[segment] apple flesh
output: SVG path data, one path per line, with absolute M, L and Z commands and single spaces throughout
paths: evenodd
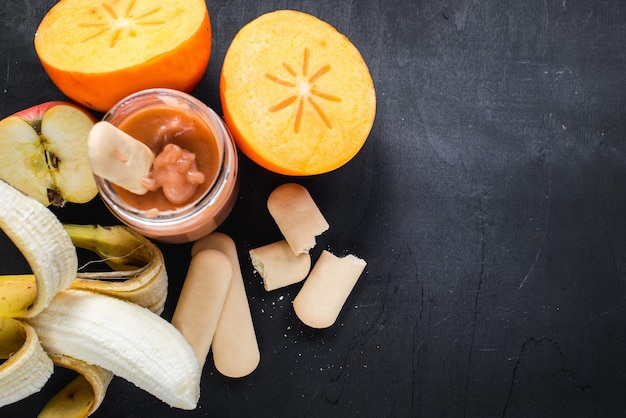
M 0 121 L 0 178 L 45 205 L 63 206 L 66 202 L 85 203 L 97 196 L 97 189 L 87 154 L 87 142 L 89 131 L 96 121 L 95 117 L 80 106 L 64 101 L 51 101 L 25 109 L 5 118 Z

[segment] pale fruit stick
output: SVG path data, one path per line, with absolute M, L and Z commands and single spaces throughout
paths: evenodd
M 94 124 L 89 133 L 87 145 L 89 158 L 94 174 L 133 193 L 143 195 L 148 191 L 142 184 L 142 179 L 149 175 L 155 156 L 149 147 L 108 122 L 102 121 Z
M 229 236 L 218 232 L 214 232 L 194 243 L 191 250 L 193 257 L 202 250 L 213 249 L 220 251 L 228 256 L 233 268 L 233 276 L 217 327 L 214 336 L 211 349 L 213 354 L 214 363 L 218 371 L 225 376 L 234 378 L 246 376 L 255 370 L 260 360 L 260 354 L 244 284 L 235 244 Z
M 199 252 L 192 257 L 189 267 L 171 322 L 183 335 L 193 349 L 202 368 L 207 358 L 233 276 L 233 268 L 229 258 L 223 253 L 217 250 L 208 249 Z
M 263 284 L 266 291 L 270 291 L 296 283 L 305 279 L 309 272 L 311 267 L 311 258 L 308 252 L 297 255 L 295 255 L 288 244 L 284 239 L 276 242 L 253 249 L 249 251 L 252 263 L 254 267 L 263 279 Z
M 342 308 L 364 269 L 366 265 L 365 261 L 353 255 L 348 255 L 344 257 L 338 257 L 329 252 L 324 250 L 315 264 L 309 276 L 294 300 L 293 305 L 297 316 L 303 323 L 313 328 L 327 328 L 334 324 Z
M 298 184 L 292 183 L 286 183 L 276 188 L 270 195 L 267 202 L 268 210 L 291 248 L 296 255 L 309 252 L 316 244 L 316 237 L 329 229 L 329 225 L 306 188 Z

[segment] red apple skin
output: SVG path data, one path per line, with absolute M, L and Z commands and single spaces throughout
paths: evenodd
M 48 101 L 19 111 L 7 117 L 19 117 L 32 125 L 41 121 L 45 112 L 51 108 L 59 105 L 70 106 L 82 112 L 90 118 L 95 123 L 97 120 L 93 114 L 92 114 L 84 108 L 71 102 L 58 100 L 54 101 Z

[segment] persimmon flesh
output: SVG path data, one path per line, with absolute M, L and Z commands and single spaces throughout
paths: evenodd
M 225 55 L 220 81 L 220 96 L 225 120 L 240 150 L 258 164 L 272 171 L 287 175 L 312 175 L 325 173 L 340 167 L 352 159 L 363 146 L 371 130 L 375 118 L 376 100 L 373 82 L 367 66 L 360 53 L 350 40 L 329 24 L 309 14 L 291 10 L 281 10 L 265 14 L 248 23 L 237 33 Z
M 62 92 L 72 99 L 94 110 L 106 111 L 125 96 L 144 89 L 162 87 L 189 92 L 198 84 L 204 74 L 210 58 L 212 33 L 207 7 L 204 0 L 110 0 L 99 2 L 91 0 L 61 0 L 49 10 L 40 23 L 35 36 L 35 50 L 49 77 Z

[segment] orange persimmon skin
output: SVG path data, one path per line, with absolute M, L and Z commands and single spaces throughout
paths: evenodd
M 141 90 L 160 87 L 189 92 L 198 84 L 204 75 L 209 62 L 211 52 L 212 32 L 208 11 L 205 6 L 203 18 L 196 31 L 180 43 L 168 50 L 148 58 L 144 61 L 127 65 L 115 63 L 109 69 L 105 66 L 75 71 L 56 65 L 48 60 L 42 43 L 54 42 L 54 37 L 48 37 L 42 41 L 40 34 L 41 24 L 35 37 L 35 49 L 43 67 L 52 81 L 66 96 L 88 108 L 104 113 L 124 97 Z M 159 43 L 161 38 L 155 36 L 152 42 Z M 130 56 L 133 51 L 122 51 Z M 162 36 L 168 36 L 167 27 Z
M 280 10 L 260 16 L 243 27 L 234 38 L 225 56 L 220 79 L 220 97 L 225 121 L 240 150 L 253 161 L 269 170 L 280 174 L 302 176 L 321 174 L 337 169 L 352 159 L 362 147 L 370 133 L 375 118 L 376 100 L 373 82 L 366 64 L 356 47 L 332 26 L 309 14 L 292 10 Z

